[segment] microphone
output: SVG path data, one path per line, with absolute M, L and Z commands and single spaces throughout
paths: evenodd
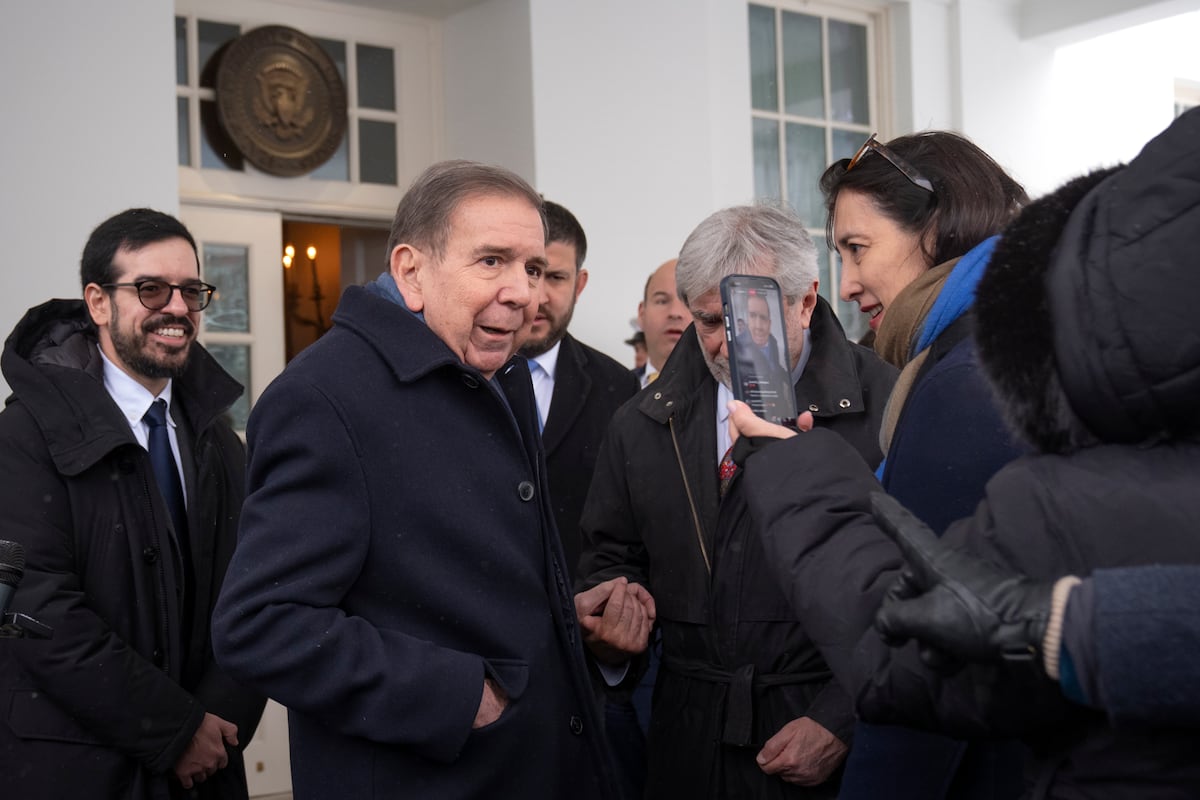
M 0 619 L 6 614 L 9 602 L 23 576 L 25 560 L 23 547 L 19 543 L 0 539 Z
M 19 543 L 0 539 L 0 639 L 17 638 L 50 638 L 53 632 L 50 627 L 24 614 L 12 613 L 8 612 L 8 604 L 23 576 L 25 563 L 24 549 Z

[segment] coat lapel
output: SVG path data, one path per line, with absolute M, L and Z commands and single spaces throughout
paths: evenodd
M 565 335 L 561 343 L 554 383 L 554 389 L 547 421 L 542 432 L 543 446 L 548 457 L 555 451 L 581 414 L 592 387 L 592 382 L 587 370 L 587 357 L 570 335 Z

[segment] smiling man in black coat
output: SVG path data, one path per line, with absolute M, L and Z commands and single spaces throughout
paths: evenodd
M 176 218 L 150 209 L 130 209 L 107 220 L 94 230 L 81 256 L 82 300 L 51 300 L 27 312 L 5 344 L 2 369 L 14 392 L 0 418 L 0 503 L 4 516 L 2 535 L 25 548 L 25 573 L 12 601 L 14 608 L 54 628 L 50 639 L 0 640 L 0 780 L 4 797 L 39 800 L 79 797 L 246 799 L 242 749 L 254 734 L 265 700 L 229 677 L 212 659 L 208 619 L 234 546 L 244 490 L 244 447 L 223 416 L 243 390 L 194 339 L 214 287 L 201 282 L 194 238 Z M 146 419 L 160 402 L 167 421 L 164 473 L 155 468 L 153 426 Z M 173 509 L 165 482 L 172 475 L 180 495 Z

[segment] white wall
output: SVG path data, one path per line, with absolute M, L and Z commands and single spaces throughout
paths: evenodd
M 634 331 L 630 326 L 647 277 L 662 262 L 676 255 L 686 236 L 705 216 L 724 206 L 753 201 L 753 186 L 746 6 L 742 0 L 611 0 L 602 4 L 577 0 L 531 0 L 537 186 L 545 196 L 568 207 L 579 219 L 589 238 L 589 284 L 578 304 L 571 330 L 578 338 L 632 366 L 632 349 L 622 342 Z
M 132 206 L 150 206 L 173 214 L 178 208 L 174 98 L 173 10 L 160 0 L 112 0 L 108 2 L 24 2 L 5 11 L 0 28 L 0 108 L 4 109 L 0 138 L 4 190 L 0 191 L 0 239 L 5 245 L 4 263 L 0 267 L 0 330 L 6 338 L 26 309 L 52 297 L 79 297 L 78 266 L 83 245 L 92 229 L 111 214 Z M 8 386 L 0 382 L 0 393 L 7 395 Z
M 1049 78 L 1049 91 L 1054 100 L 1046 120 L 1049 132 L 1045 146 L 1055 154 L 1063 154 L 1046 166 L 1047 188 L 1094 167 L 1131 160 L 1148 140 L 1170 124 L 1173 116 L 1174 84 L 1176 77 L 1200 82 L 1200 11 L 1153 22 L 1058 49 Z
M 531 182 L 536 181 L 531 52 L 528 0 L 488 0 L 445 19 L 443 30 L 443 51 L 446 147 L 444 158 L 463 158 L 505 166 Z
M 960 127 L 958 52 L 954 38 L 955 9 L 950 0 L 914 0 L 891 3 L 888 10 L 892 62 L 886 72 L 891 75 L 892 133 L 898 135 L 923 129 L 956 129 Z
M 1019 36 L 1019 14 L 1015 4 L 993 0 L 968 0 L 958 3 L 955 36 L 959 50 L 959 95 L 957 103 L 960 128 L 1033 193 L 1045 182 L 1043 177 L 1061 154 L 1046 146 L 1050 115 L 1054 101 L 1048 80 L 1054 60 L 1054 46 L 1042 42 L 1022 40 Z
M 894 13 L 893 45 L 899 58 L 908 50 L 912 59 L 897 70 L 897 132 L 943 127 L 962 131 L 980 145 L 1037 196 L 1090 169 L 1129 159 L 1171 121 L 1175 78 L 1200 79 L 1200 12 L 1165 17 L 1185 5 L 1200 10 L 1200 0 L 1160 2 L 1144 0 L 1056 0 L 1057 13 L 1049 18 L 1036 0 L 911 0 Z M 1158 20 L 1082 41 L 1080 35 L 1126 22 L 1154 18 Z M 1045 34 L 1031 37 L 1022 31 L 1042 30 Z M 911 72 L 911 88 L 905 84 L 906 72 Z

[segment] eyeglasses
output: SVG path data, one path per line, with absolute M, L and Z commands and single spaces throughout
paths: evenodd
M 196 282 L 182 285 L 170 284 L 164 281 L 155 279 L 148 279 L 134 282 L 102 284 L 103 288 L 131 287 L 136 289 L 141 305 L 150 310 L 160 310 L 170 303 L 174 291 L 178 290 L 188 309 L 195 312 L 204 310 L 209 304 L 216 290 L 215 286 L 201 282 Z
M 850 170 L 867 154 L 872 151 L 876 152 L 885 158 L 905 176 L 913 184 L 931 193 L 934 191 L 931 181 L 920 174 L 905 160 L 877 140 L 877 133 L 873 133 L 851 158 L 845 169 L 846 173 Z

